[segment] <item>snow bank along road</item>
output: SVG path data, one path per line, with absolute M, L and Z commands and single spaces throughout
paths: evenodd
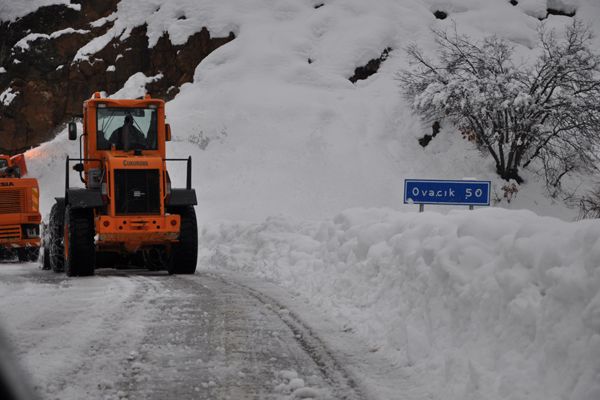
M 295 315 L 259 291 L 212 274 L 201 274 L 185 277 L 138 271 L 100 270 L 95 277 L 74 279 L 39 270 L 36 264 L 5 264 L 0 265 L 0 321 L 15 347 L 16 356 L 30 373 L 42 398 L 59 399 L 283 399 L 291 398 L 362 399 L 367 397 L 331 350 Z

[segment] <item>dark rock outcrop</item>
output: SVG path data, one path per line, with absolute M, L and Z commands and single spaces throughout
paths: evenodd
M 353 83 L 355 83 L 359 80 L 364 80 L 376 73 L 377 73 L 382 62 L 383 62 L 388 58 L 389 54 L 392 50 L 389 46 L 388 48 L 384 49 L 380 57 L 375 59 L 370 60 L 366 65 L 362 66 L 356 68 L 353 76 L 348 79 Z
M 563 9 L 553 8 L 549 7 L 548 9 L 547 7 L 547 16 L 552 15 L 565 16 L 570 17 L 574 17 L 576 14 L 576 10 L 573 8 L 569 8 Z
M 435 18 L 438 19 L 443 20 L 447 18 L 448 14 L 447 12 L 440 10 L 436 10 L 434 13 Z
M 95 37 L 102 35 L 113 26 L 110 21 L 100 27 L 92 28 L 90 23 L 113 13 L 117 7 L 118 0 L 89 0 L 82 3 L 81 12 L 61 5 L 44 7 L 14 22 L 0 22 L 0 65 L 7 71 L 0 74 L 0 94 L 9 88 L 18 95 L 6 106 L 0 103 L 0 152 L 15 153 L 39 144 L 52 138 L 56 129 L 72 118 L 80 115 L 82 111 L 82 102 L 94 92 L 102 90 L 111 93 L 119 90 L 131 75 L 141 72 L 148 76 L 162 75 L 161 79 L 148 84 L 147 89 L 153 96 L 169 100 L 175 96 L 183 83 L 192 81 L 195 69 L 201 60 L 217 48 L 234 39 L 233 33 L 223 38 L 212 38 L 206 28 L 189 37 L 184 45 L 173 45 L 165 32 L 153 48 L 148 47 L 147 29 L 145 25 L 136 27 L 125 41 L 115 39 L 97 53 L 84 60 L 72 63 L 77 51 Z M 53 38 L 42 37 L 30 42 L 28 50 L 13 46 L 29 33 L 49 34 L 67 28 L 89 31 L 85 33 L 72 32 Z
M 435 121 L 432 126 L 432 135 L 426 134 L 421 138 L 419 138 L 418 142 L 422 147 L 426 147 L 431 141 L 440 132 L 441 128 L 439 121 Z

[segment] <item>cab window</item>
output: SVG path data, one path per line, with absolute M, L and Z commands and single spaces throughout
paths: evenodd
M 97 117 L 96 125 L 97 135 L 97 150 L 109 150 L 114 147 L 117 150 L 157 150 L 157 110 L 153 108 L 98 108 L 96 113 Z

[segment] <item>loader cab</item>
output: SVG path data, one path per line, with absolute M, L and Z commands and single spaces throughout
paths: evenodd
M 0 178 L 21 178 L 21 171 L 18 165 L 14 165 L 14 164 L 9 156 L 0 155 Z
M 87 189 L 99 190 L 103 197 L 103 213 L 110 216 L 141 215 L 165 215 L 166 209 L 163 199 L 170 194 L 170 184 L 165 161 L 166 126 L 163 100 L 153 99 L 148 95 L 142 99 L 115 99 L 103 98 L 96 92 L 93 97 L 84 103 L 83 118 L 83 133 L 81 140 L 82 163 L 75 165 Z
M 121 157 L 140 156 L 157 156 L 165 159 L 166 152 L 165 144 L 170 138 L 168 134 L 170 129 L 165 122 L 164 101 L 159 99 L 154 99 L 147 95 L 144 99 L 128 100 L 122 100 L 103 98 L 96 92 L 93 97 L 84 103 L 83 122 L 83 146 L 84 158 L 104 159 L 108 154 Z M 89 169 L 91 165 L 86 165 L 85 170 Z
M 150 105 L 146 108 L 113 108 L 101 107 L 96 110 L 96 150 L 110 150 L 112 149 L 127 152 L 131 150 L 158 150 L 158 137 L 157 108 Z
M 8 157 L 6 157 L 0 156 L 0 178 L 3 177 L 7 177 L 8 175 L 9 165 L 9 161 Z

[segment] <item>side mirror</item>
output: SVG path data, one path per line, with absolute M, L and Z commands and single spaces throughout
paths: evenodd
M 165 124 L 165 140 L 167 141 L 171 141 L 171 131 L 170 126 L 169 124 Z
M 69 140 L 76 140 L 77 138 L 77 130 L 76 123 L 74 122 L 70 122 L 68 125 L 68 134 Z
M 83 172 L 84 170 L 84 165 L 82 163 L 78 163 L 73 166 L 73 170 L 77 172 Z

